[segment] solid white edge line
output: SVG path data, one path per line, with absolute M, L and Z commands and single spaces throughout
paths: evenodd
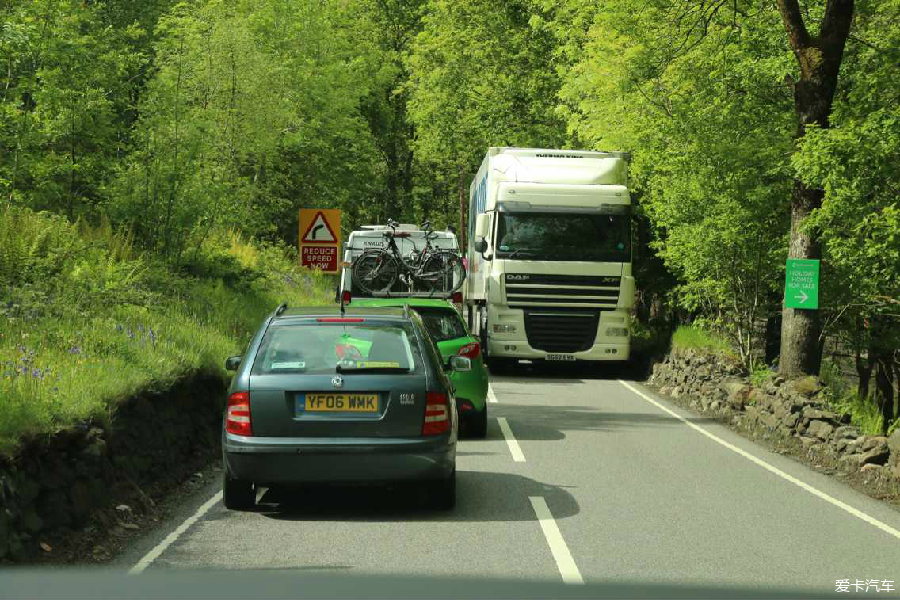
M 776 475 L 790 482 L 852 515 L 900 540 L 900 531 L 849 505 L 788 474 L 763 460 L 737 447 L 689 421 L 632 386 L 623 380 L 618 380 L 621 384 L 656 407 L 681 421 L 685 424 L 714 441 Z
M 513 459 L 516 462 L 525 462 L 525 458 L 518 443 L 513 434 L 506 419 L 502 417 L 498 417 L 497 421 L 505 438 Z
M 544 498 L 540 496 L 529 496 L 531 503 L 564 583 L 578 585 L 585 583 L 577 567 Z
M 498 403 L 497 397 L 496 396 L 493 390 L 491 385 L 489 383 L 488 387 L 487 398 L 489 403 Z
M 192 515 L 182 523 L 155 547 L 146 554 L 133 568 L 128 571 L 129 576 L 141 573 L 187 530 L 217 503 L 222 499 L 223 494 L 220 490 L 211 498 L 206 502 Z

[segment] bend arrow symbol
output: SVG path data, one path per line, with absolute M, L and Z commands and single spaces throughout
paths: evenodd
M 801 290 L 798 295 L 794 297 L 799 300 L 799 303 L 805 303 L 808 298 L 807 294 Z

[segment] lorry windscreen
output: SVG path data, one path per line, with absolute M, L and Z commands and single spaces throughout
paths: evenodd
M 621 214 L 529 212 L 499 212 L 496 249 L 497 258 L 527 260 L 619 262 L 629 262 L 631 258 L 630 216 Z

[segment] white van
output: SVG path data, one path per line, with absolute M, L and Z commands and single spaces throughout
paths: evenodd
M 348 241 L 344 246 L 343 261 L 339 290 L 349 290 L 355 295 L 364 295 L 359 288 L 353 286 L 351 262 L 366 251 L 381 249 L 387 247 L 387 240 L 383 234 L 391 229 L 385 225 L 369 225 L 362 227 L 358 230 L 351 232 Z M 425 231 L 413 224 L 400 224 L 396 229 L 397 233 L 405 233 L 409 236 L 394 238 L 401 254 L 405 259 L 409 260 L 414 252 L 422 252 L 426 247 Z M 435 238 L 431 242 L 433 247 L 459 254 L 460 252 L 456 235 L 451 231 L 434 231 Z M 395 292 L 403 292 L 398 288 Z

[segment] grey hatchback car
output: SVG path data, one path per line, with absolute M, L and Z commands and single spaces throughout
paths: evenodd
M 427 488 L 431 503 L 446 510 L 455 506 L 455 470 L 458 423 L 453 389 L 445 371 L 472 368 L 467 358 L 454 356 L 446 364 L 418 315 L 408 308 L 348 308 L 342 313 L 337 307 L 288 309 L 283 305 L 266 319 L 242 356 L 229 357 L 225 367 L 236 372 L 230 385 L 223 423 L 222 443 L 225 469 L 223 485 L 224 505 L 231 510 L 249 509 L 255 504 L 257 488 L 316 483 L 383 483 L 419 481 Z

